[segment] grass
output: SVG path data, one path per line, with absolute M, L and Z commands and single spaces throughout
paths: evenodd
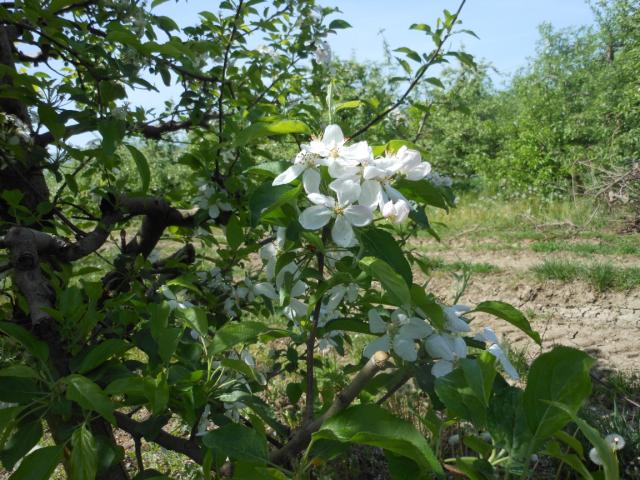
M 635 243 L 623 238 L 617 237 L 616 241 L 612 243 L 604 243 L 570 242 L 565 240 L 553 241 L 540 241 L 531 245 L 531 249 L 535 252 L 548 253 L 564 251 L 583 256 L 587 256 L 595 254 L 604 255 L 640 255 L 640 243 L 634 237 Z
M 449 262 L 439 257 L 433 257 L 425 259 L 424 264 L 425 267 L 432 271 L 444 271 L 448 272 L 465 271 L 476 274 L 484 274 L 495 273 L 500 271 L 499 267 L 485 262 L 475 263 L 460 261 Z
M 609 290 L 628 290 L 640 286 L 640 268 L 632 267 L 617 267 L 606 263 L 585 264 L 567 260 L 549 259 L 531 269 L 540 280 L 556 280 L 564 283 L 568 283 L 576 281 L 583 281 L 589 283 L 597 290 L 601 292 Z

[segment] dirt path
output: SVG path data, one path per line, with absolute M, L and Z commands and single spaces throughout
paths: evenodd
M 572 255 L 535 253 L 527 249 L 503 251 L 475 251 L 467 245 L 458 242 L 445 252 L 434 252 L 434 255 L 449 261 L 484 262 L 500 267 L 500 274 L 474 275 L 467 290 L 460 301 L 471 306 L 485 300 L 502 300 L 517 306 L 528 316 L 533 326 L 543 337 L 543 348 L 547 349 L 557 344 L 572 346 L 586 350 L 597 359 L 600 368 L 624 371 L 640 371 L 640 289 L 624 292 L 599 292 L 586 283 L 578 282 L 565 284 L 554 281 L 539 281 L 528 271 L 532 266 L 542 263 L 546 258 L 561 256 L 568 258 L 578 258 L 582 261 L 606 261 L 614 265 L 640 267 L 640 257 L 632 255 L 616 256 L 573 257 Z M 539 348 L 517 329 L 506 323 L 487 316 L 478 316 L 478 325 L 490 325 L 507 340 L 514 349 L 526 351 L 532 357 Z M 450 301 L 454 294 L 455 286 L 450 275 L 439 271 L 430 282 L 431 290 Z

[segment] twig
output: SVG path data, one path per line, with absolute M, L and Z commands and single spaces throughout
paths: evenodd
M 351 135 L 350 139 L 353 139 L 361 135 L 386 117 L 391 112 L 403 104 L 411 92 L 416 86 L 430 67 L 435 64 L 445 43 L 449 39 L 453 32 L 453 28 L 457 22 L 458 17 L 466 1 L 467 0 L 462 0 L 458 8 L 453 16 L 453 19 L 446 33 L 430 56 L 429 60 L 421 67 L 418 73 L 402 96 L 393 104 L 375 117 L 364 126 Z
M 306 344 L 306 363 L 307 367 L 306 378 L 306 401 L 305 410 L 303 418 L 303 425 L 313 420 L 314 400 L 314 363 L 315 341 L 317 333 L 319 318 L 322 302 L 322 295 L 317 301 L 312 316 L 312 324 Z M 324 270 L 325 258 L 323 253 L 319 252 L 317 254 L 318 271 L 321 279 L 323 278 Z M 323 233 L 323 237 L 326 237 L 326 227 Z
M 222 144 L 224 140 L 223 138 L 224 122 L 224 107 L 223 103 L 224 99 L 224 89 L 226 85 L 226 75 L 229 57 L 230 52 L 238 26 L 238 21 L 241 14 L 243 4 L 243 0 L 240 0 L 237 7 L 228 43 L 225 50 L 220 81 L 220 91 L 218 99 L 218 131 L 219 143 Z M 215 173 L 216 175 L 220 173 L 219 164 L 219 155 L 217 154 L 215 162 Z

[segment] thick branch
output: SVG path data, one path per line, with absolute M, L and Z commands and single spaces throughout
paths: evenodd
M 302 427 L 284 447 L 273 452 L 270 456 L 270 461 L 277 465 L 282 465 L 287 463 L 308 445 L 311 439 L 311 434 L 318 430 L 324 421 L 348 407 L 374 376 L 380 371 L 388 367 L 389 354 L 381 351 L 375 353 L 344 390 L 337 395 L 329 409 L 316 419 Z
M 114 413 L 118 427 L 135 437 L 144 437 L 146 440 L 157 444 L 168 450 L 183 454 L 201 465 L 204 459 L 204 455 L 198 444 L 194 441 L 172 435 L 160 429 L 158 434 L 150 438 L 144 436 L 145 429 L 146 431 L 144 422 L 139 422 L 130 418 L 126 414 L 116 411 Z

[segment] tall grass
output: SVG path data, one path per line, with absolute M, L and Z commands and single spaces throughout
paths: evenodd
M 549 259 L 531 269 L 540 280 L 555 280 L 567 283 L 577 281 L 583 281 L 590 284 L 599 291 L 603 292 L 609 290 L 628 290 L 633 288 L 640 287 L 640 268 L 634 267 L 623 268 L 604 263 L 586 264 L 565 260 Z

